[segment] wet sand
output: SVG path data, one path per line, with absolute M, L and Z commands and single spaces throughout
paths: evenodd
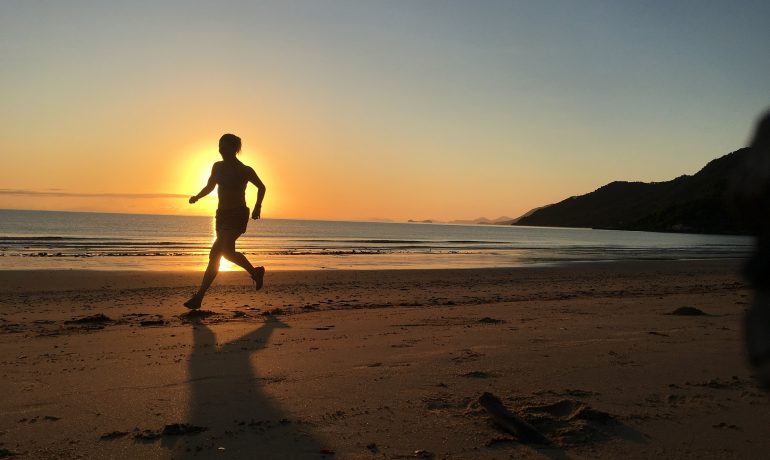
M 478 270 L 268 272 L 265 289 L 255 294 L 244 273 L 223 273 L 212 288 L 201 313 L 189 316 L 181 304 L 195 289 L 201 274 L 79 271 L 0 271 L 0 458 L 345 458 L 360 459 L 433 458 L 765 458 L 770 448 L 770 394 L 755 386 L 742 351 L 741 319 L 751 295 L 738 273 L 739 261 L 643 262 Z M 534 444 L 494 423 L 478 399 L 486 391 L 498 398 L 506 410 L 531 424 L 550 444 Z M 695 307 L 707 315 L 670 315 L 680 307 Z

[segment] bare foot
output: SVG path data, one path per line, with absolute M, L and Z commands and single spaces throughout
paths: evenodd
M 252 279 L 254 280 L 255 284 L 255 288 L 257 291 L 261 289 L 263 285 L 263 280 L 265 272 L 265 268 L 262 266 L 258 266 L 260 267 L 255 267 L 256 273 L 257 274 L 252 275 Z
M 196 293 L 197 294 L 193 295 L 190 299 L 185 302 L 184 301 L 184 306 L 191 310 L 196 310 L 200 308 L 201 308 L 202 300 L 203 297 L 200 294 Z

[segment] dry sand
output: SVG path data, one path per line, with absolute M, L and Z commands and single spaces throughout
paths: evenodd
M 476 270 L 280 272 L 267 274 L 265 290 L 254 293 L 244 273 L 223 273 L 204 302 L 204 314 L 189 317 L 181 305 L 199 281 L 200 273 L 91 272 L 87 271 L 0 272 L 0 458 L 339 458 L 343 459 L 450 458 L 767 458 L 770 451 L 770 395 L 755 386 L 742 351 L 741 317 L 751 295 L 738 274 L 738 261 L 684 261 L 572 265 L 563 267 Z M 501 430 L 477 401 L 485 391 L 497 396 L 508 410 L 530 423 L 553 443 L 549 446 L 529 444 Z M 707 316 L 668 315 L 679 307 L 699 307 Z

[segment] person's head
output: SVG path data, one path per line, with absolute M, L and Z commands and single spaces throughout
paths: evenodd
M 227 133 L 222 136 L 219 141 L 219 152 L 224 156 L 234 156 L 241 151 L 241 140 L 237 135 Z

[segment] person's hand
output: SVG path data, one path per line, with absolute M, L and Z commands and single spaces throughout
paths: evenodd
M 199 199 L 195 196 L 193 196 L 189 198 L 189 203 L 192 204 L 196 203 L 198 200 Z
M 251 219 L 257 220 L 260 219 L 261 215 L 261 207 L 255 207 L 252 213 Z

